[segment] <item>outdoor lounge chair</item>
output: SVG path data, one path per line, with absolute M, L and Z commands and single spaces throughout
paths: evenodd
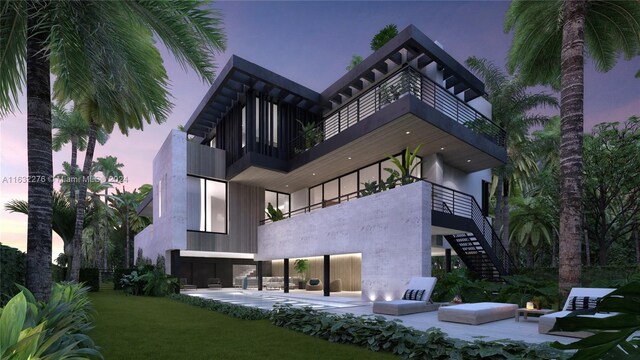
M 545 334 L 571 337 L 582 338 L 592 335 L 592 333 L 582 331 L 580 332 L 566 332 L 550 331 L 555 324 L 557 318 L 568 316 L 574 310 L 584 309 L 585 303 L 588 308 L 594 309 L 600 298 L 616 290 L 611 288 L 573 288 L 570 293 L 564 306 L 562 311 L 552 313 L 544 315 L 539 318 L 538 328 L 539 334 Z M 579 316 L 603 318 L 615 315 L 615 313 L 598 313 L 591 315 L 577 315 Z
M 196 285 L 192 285 L 187 283 L 187 278 L 180 278 L 180 289 L 189 290 L 193 290 L 197 289 L 197 287 Z
M 218 278 L 209 278 L 208 281 L 208 288 L 213 289 L 221 289 L 222 287 L 221 280 Z
M 323 290 L 323 284 L 321 280 L 319 279 L 310 279 L 307 283 L 305 287 L 305 290 L 308 291 L 319 291 Z
M 518 305 L 513 304 L 485 302 L 479 303 L 471 303 L 448 306 L 438 308 L 438 321 L 444 321 L 475 325 L 506 319 L 514 317 L 516 309 L 518 309 Z
M 387 301 L 377 301 L 373 303 L 373 313 L 380 314 L 384 314 L 398 316 L 416 313 L 432 311 L 437 309 L 439 305 L 430 303 L 429 299 L 434 289 L 437 279 L 434 277 L 413 277 L 407 286 L 404 298 L 416 296 L 414 299 L 402 299 Z M 416 291 L 411 293 L 410 290 Z

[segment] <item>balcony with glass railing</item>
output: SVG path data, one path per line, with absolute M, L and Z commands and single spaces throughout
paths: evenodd
M 437 110 L 452 120 L 468 128 L 499 146 L 504 146 L 505 133 L 502 128 L 442 86 L 419 72 L 409 65 L 405 65 L 382 81 L 329 113 L 325 116 L 324 120 L 318 123 L 314 129 L 308 129 L 292 140 L 289 147 L 291 158 L 342 132 L 361 121 L 366 121 L 367 117 L 377 112 L 401 98 L 408 96 L 413 96 Z

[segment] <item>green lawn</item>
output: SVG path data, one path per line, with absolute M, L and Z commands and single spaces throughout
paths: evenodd
M 121 292 L 104 289 L 96 293 L 91 293 L 90 297 L 97 312 L 95 319 L 95 329 L 89 334 L 101 348 L 105 359 L 185 359 L 189 360 L 204 359 L 385 359 L 398 358 L 389 354 L 377 353 L 358 347 L 333 343 L 271 325 L 267 320 L 256 321 L 248 320 L 241 320 L 164 298 L 125 296 Z

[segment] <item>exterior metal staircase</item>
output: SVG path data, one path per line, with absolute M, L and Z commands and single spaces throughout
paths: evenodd
M 454 230 L 459 232 L 444 236 L 452 248 L 470 270 L 483 279 L 494 281 L 502 281 L 502 276 L 507 275 L 516 269 L 511 258 L 473 196 L 436 184 L 431 183 L 432 187 L 432 225 Z

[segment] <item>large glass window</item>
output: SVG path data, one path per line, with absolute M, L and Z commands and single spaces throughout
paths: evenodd
M 359 190 L 364 189 L 364 184 L 368 182 L 379 182 L 379 164 L 377 163 L 359 170 Z
M 187 176 L 187 230 L 220 233 L 227 233 L 227 198 L 226 183 L 224 182 L 206 179 L 193 176 Z
M 381 179 L 382 181 L 386 181 L 391 175 L 391 173 L 384 169 L 389 169 L 393 171 L 397 171 L 399 175 L 400 175 L 401 170 L 397 168 L 397 166 L 389 159 L 386 160 L 382 162 L 381 163 Z
M 242 148 L 243 150 L 246 146 L 246 106 L 243 106 L 241 110 L 241 117 L 242 137 Z
M 322 206 L 323 197 L 322 192 L 322 185 L 317 186 L 310 189 L 309 198 L 309 202 L 311 206 L 311 209 L 321 208 Z
M 269 203 L 275 208 L 281 210 L 285 216 L 290 212 L 290 195 L 285 193 L 281 193 L 267 190 L 265 192 L 265 211 L 264 218 L 267 219 L 267 210 Z
M 358 186 L 357 181 L 357 173 L 354 172 L 348 175 L 344 176 L 340 178 L 340 189 L 341 201 L 346 201 L 351 199 L 357 197 Z
M 335 179 L 324 184 L 324 195 L 323 195 L 325 202 L 325 206 L 327 206 L 335 204 L 339 202 L 338 200 L 339 194 L 338 179 Z

